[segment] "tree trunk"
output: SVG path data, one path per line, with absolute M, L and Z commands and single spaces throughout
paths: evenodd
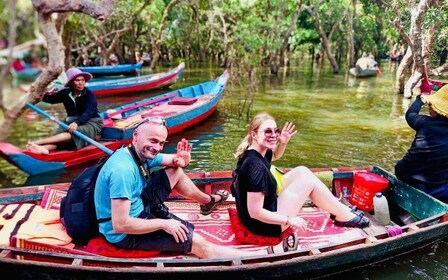
M 356 0 L 352 0 L 352 4 L 353 10 L 348 12 L 348 26 L 347 47 L 348 50 L 347 53 L 347 58 L 348 66 L 350 67 L 354 67 L 356 62 L 355 57 L 355 48 L 354 43 L 355 45 L 354 38 L 354 23 L 353 25 L 355 14 L 356 16 Z
M 335 74 L 339 73 L 339 66 L 332 52 L 329 37 L 324 30 L 322 30 L 319 17 L 317 13 L 319 7 L 314 7 L 313 11 L 309 6 L 304 6 L 307 11 L 312 17 L 315 24 L 315 26 L 316 30 L 320 37 L 322 41 L 322 45 L 327 56 L 329 60 L 333 70 L 334 75 Z M 332 33 L 331 31 L 330 34 Z
M 278 55 L 278 60 L 277 64 L 284 67 L 288 64 L 284 62 L 288 61 L 288 60 L 286 56 L 287 52 L 286 51 L 290 37 L 293 32 L 297 27 L 297 21 L 299 17 L 302 4 L 302 0 L 301 0 L 297 2 L 297 5 L 295 10 L 290 24 L 287 30 L 284 35 L 282 44 L 281 45 L 278 51 L 279 57 Z
M 429 8 L 440 8 L 440 2 L 436 0 L 420 0 L 418 4 L 411 8 L 411 21 L 409 35 L 405 32 L 401 22 L 402 15 L 398 7 L 398 1 L 396 0 L 392 3 L 392 7 L 396 15 L 394 22 L 394 25 L 397 29 L 402 39 L 407 43 L 408 47 L 406 53 L 397 70 L 396 79 L 396 93 L 403 93 L 405 98 L 411 98 L 413 88 L 417 85 L 419 80 L 426 75 L 428 70 L 425 66 L 425 73 L 421 73 L 425 62 L 423 58 L 432 53 L 432 51 L 423 47 L 426 44 L 431 44 L 432 39 L 430 33 L 435 33 L 438 28 L 438 21 L 425 32 L 424 27 L 424 17 Z M 412 65 L 410 77 L 406 83 L 404 82 L 405 78 L 405 72 Z M 428 34 L 426 38 L 421 35 L 425 33 Z M 431 65 L 427 64 L 427 68 Z
M 103 0 L 99 5 L 90 1 L 73 1 L 31 0 L 33 6 L 37 12 L 38 22 L 41 29 L 46 39 L 49 62 L 47 66 L 33 84 L 29 93 L 24 95 L 15 102 L 12 106 L 7 108 L 3 107 L 4 120 L 0 125 L 0 141 L 6 139 L 12 126 L 15 121 L 22 113 L 25 110 L 26 102 L 35 103 L 39 102 L 42 98 L 46 91 L 47 86 L 64 70 L 65 49 L 57 29 L 57 24 L 52 17 L 52 13 L 78 12 L 87 14 L 99 20 L 104 20 L 111 12 L 116 0 Z M 3 99 L 3 93 L 1 94 L 0 99 Z
M 396 74 L 396 79 L 395 86 L 396 92 L 400 94 L 404 93 L 405 81 L 406 76 L 412 63 L 412 52 L 409 47 L 408 47 L 406 52 L 401 61 L 397 69 Z
M 169 15 L 174 6 L 183 0 L 172 0 L 165 9 L 160 24 L 159 29 L 154 39 L 154 41 L 152 41 L 152 46 L 153 58 L 151 62 L 150 67 L 151 69 L 155 69 L 158 61 L 161 55 L 161 49 L 160 51 L 162 33 L 163 33 Z

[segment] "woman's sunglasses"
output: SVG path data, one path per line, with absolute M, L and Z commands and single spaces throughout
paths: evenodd
M 273 129 L 269 128 L 262 131 L 267 139 L 268 138 L 269 138 L 274 136 L 274 133 L 276 138 L 277 137 L 281 134 L 281 130 L 278 128 Z

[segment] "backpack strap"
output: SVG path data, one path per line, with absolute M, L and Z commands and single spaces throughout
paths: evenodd
M 138 156 L 132 143 L 131 142 L 128 146 L 128 150 L 129 150 L 132 156 L 138 167 L 140 172 L 146 180 L 149 178 L 149 173 L 147 169 L 145 168 L 144 164 Z

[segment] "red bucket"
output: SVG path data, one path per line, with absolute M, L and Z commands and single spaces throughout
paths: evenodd
M 373 198 L 377 192 L 382 192 L 387 189 L 389 185 L 389 181 L 385 178 L 377 174 L 369 172 L 358 172 L 354 174 L 354 179 L 352 191 L 351 196 L 349 201 L 352 205 L 356 205 L 360 209 L 364 211 L 371 212 L 373 211 Z

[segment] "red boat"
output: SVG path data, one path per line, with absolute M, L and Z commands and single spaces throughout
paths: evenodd
M 227 83 L 229 76 L 227 70 L 214 81 L 209 81 L 183 88 L 142 100 L 100 113 L 104 120 L 105 125 L 102 132 L 102 139 L 97 143 L 113 151 L 131 141 L 132 133 L 136 125 L 144 118 L 157 116 L 165 119 L 170 134 L 179 132 L 200 122 L 208 117 L 215 111 Z M 35 154 L 17 147 L 9 143 L 3 142 L 0 146 L 0 155 L 9 162 L 30 175 L 34 175 L 57 170 L 61 170 L 106 156 L 105 150 L 93 145 L 74 151 L 52 151 L 47 155 Z
M 108 95 L 139 92 L 168 87 L 176 82 L 181 76 L 185 68 L 185 63 L 182 62 L 175 68 L 169 71 L 155 74 L 144 75 L 126 78 L 113 79 L 98 81 L 94 79 L 86 84 L 86 87 L 93 91 L 97 95 Z
M 430 79 L 422 79 L 420 90 L 422 94 L 427 94 L 431 93 L 432 90 L 436 90 L 442 87 L 448 83 L 447 81 L 434 80 Z

